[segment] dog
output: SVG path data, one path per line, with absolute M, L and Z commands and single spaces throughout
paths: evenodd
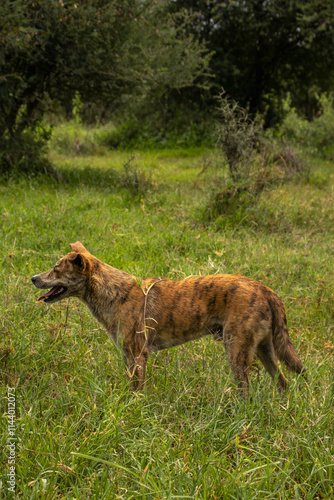
M 51 305 L 68 297 L 77 297 L 88 307 L 92 314 L 103 326 L 114 341 L 123 351 L 132 390 L 143 390 L 145 381 L 145 373 L 149 352 L 169 348 L 209 335 L 223 342 L 230 366 L 240 389 L 248 395 L 250 367 L 256 354 L 276 384 L 280 393 L 287 388 L 288 382 L 277 364 L 277 357 L 287 365 L 288 369 L 306 377 L 306 372 L 289 337 L 285 312 L 283 303 L 276 293 L 263 284 L 243 276 L 224 274 L 193 277 L 177 280 L 172 280 L 156 277 L 139 280 L 134 276 L 105 264 L 89 253 L 81 243 L 70 244 L 71 252 L 57 262 L 51 270 L 31 277 L 32 282 L 38 289 L 51 289 L 37 299 Z

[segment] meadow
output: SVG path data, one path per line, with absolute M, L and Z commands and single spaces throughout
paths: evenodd
M 0 181 L 1 258 L 0 351 L 1 405 L 1 448 L 0 497 L 35 499 L 293 499 L 334 499 L 334 418 L 333 411 L 334 381 L 333 361 L 334 301 L 333 268 L 334 248 L 334 161 L 314 156 L 311 160 L 311 173 L 308 181 L 279 183 L 264 190 L 252 204 L 210 218 L 208 207 L 217 181 L 216 173 L 203 169 L 204 163 L 220 161 L 214 149 L 186 148 L 125 152 L 92 147 L 81 150 L 80 141 L 66 146 L 57 137 L 49 155 L 58 175 L 21 176 Z M 82 304 L 72 298 L 52 306 L 36 302 L 39 295 L 29 278 L 52 267 L 77 239 L 94 255 L 113 266 L 141 277 L 160 276 L 176 279 L 191 275 L 223 273 L 242 274 L 262 282 L 279 293 L 285 304 L 291 337 L 309 373 L 308 383 L 289 373 L 289 390 L 281 397 L 261 365 L 254 363 L 249 400 L 240 397 L 225 356 L 223 345 L 208 338 L 149 356 L 146 391 L 137 395 L 130 393 L 121 354 Z M 8 387 L 15 388 L 15 493 L 8 492 Z

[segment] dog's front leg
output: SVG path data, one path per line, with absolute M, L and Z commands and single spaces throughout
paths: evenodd
M 131 390 L 136 391 L 143 391 L 145 383 L 146 367 L 147 362 L 148 358 L 148 351 L 145 345 L 138 352 L 137 348 L 134 352 L 133 346 L 127 348 L 123 347 L 124 351 L 124 355 L 127 368 L 127 374 L 131 384 Z

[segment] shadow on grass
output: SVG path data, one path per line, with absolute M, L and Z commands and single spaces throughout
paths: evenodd
M 102 169 L 98 167 L 89 165 L 79 169 L 75 168 L 69 170 L 65 169 L 59 172 L 59 182 L 63 182 L 74 187 L 79 185 L 84 186 L 88 186 L 113 192 L 123 189 L 127 190 L 133 197 L 145 197 L 154 186 L 151 176 L 144 171 L 140 169 L 137 165 L 133 163 L 134 157 L 132 157 L 123 165 L 123 169 L 119 171 L 112 168 L 108 169 Z
M 119 190 L 120 188 L 124 187 L 124 173 L 111 168 L 109 169 L 101 168 L 94 166 L 88 165 L 81 168 L 65 169 L 61 168 L 56 170 L 54 176 L 61 185 L 63 183 L 72 187 L 87 186 L 115 191 Z
M 140 199 L 146 196 L 155 186 L 150 175 L 133 163 L 133 158 L 130 158 L 123 166 L 122 170 L 117 170 L 113 168 L 100 168 L 97 166 L 88 164 L 80 167 L 52 167 L 47 169 L 43 172 L 33 173 L 21 172 L 7 177 L 0 177 L 0 185 L 6 186 L 25 185 L 56 188 L 61 187 L 73 189 L 78 189 L 87 187 L 111 193 L 115 193 L 123 190 L 129 193 L 131 197 Z

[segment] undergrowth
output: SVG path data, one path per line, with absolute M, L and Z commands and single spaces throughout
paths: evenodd
M 244 212 L 260 203 L 261 194 L 264 190 L 287 182 L 304 183 L 310 180 L 310 166 L 308 161 L 297 152 L 290 142 L 285 142 L 285 134 L 275 138 L 272 131 L 266 132 L 263 127 L 263 122 L 259 116 L 252 118 L 246 109 L 242 108 L 232 99 L 222 93 L 218 100 L 217 149 L 222 152 L 219 160 L 205 162 L 203 169 L 204 174 L 211 170 L 209 174 L 213 175 L 212 194 L 206 209 L 206 215 L 210 220 L 220 216 L 238 212 Z
M 252 499 L 328 499 L 334 497 L 333 412 L 333 335 L 334 315 L 333 262 L 334 193 L 333 162 L 318 157 L 312 160 L 309 178 L 302 181 L 297 177 L 267 184 L 257 199 L 242 206 L 242 198 L 229 196 L 229 204 L 210 218 L 202 216 L 212 199 L 214 186 L 233 189 L 228 166 L 216 150 L 207 150 L 205 162 L 213 165 L 203 171 L 203 150 L 155 150 L 136 152 L 134 159 L 127 152 L 103 150 L 103 154 L 66 154 L 61 146 L 49 155 L 60 176 L 23 176 L 0 179 L 0 219 L 2 228 L 0 270 L 0 378 L 2 382 L 0 432 L 0 494 L 3 498 L 56 499 L 74 498 L 107 499 Z M 81 303 L 73 299 L 49 307 L 37 302 L 38 292 L 32 287 L 31 276 L 48 269 L 69 250 L 69 243 L 79 240 L 102 261 L 139 277 L 158 276 L 176 279 L 187 276 L 222 273 L 241 274 L 263 282 L 278 293 L 285 303 L 290 336 L 308 371 L 309 383 L 287 373 L 290 384 L 286 393 L 280 397 L 265 371 L 255 362 L 251 375 L 251 399 L 240 399 L 221 344 L 209 338 L 150 355 L 146 390 L 141 394 L 130 394 L 122 356 Z M 15 425 L 16 444 L 15 497 L 8 492 L 8 386 L 16 390 Z M 285 168 L 277 157 L 277 176 Z
M 294 108 L 291 108 L 289 96 L 284 103 L 284 108 L 286 116 L 278 131 L 278 136 L 288 137 L 291 143 L 312 155 L 333 160 L 334 156 L 334 94 L 323 94 L 318 98 L 319 112 L 311 122 L 299 116 Z

